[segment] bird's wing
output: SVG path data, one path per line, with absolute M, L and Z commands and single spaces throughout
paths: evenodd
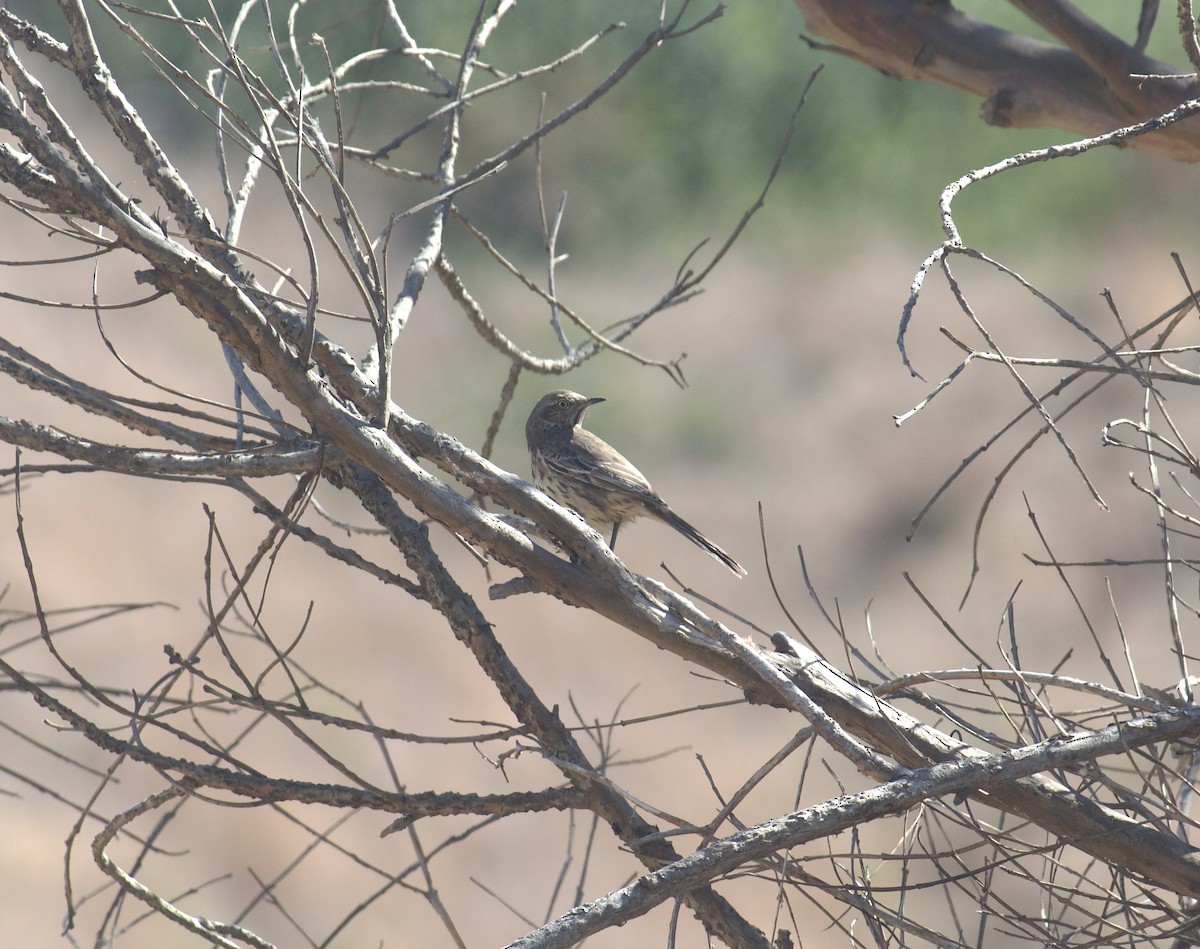
M 571 439 L 584 450 L 581 454 L 588 458 L 586 462 L 573 457 L 566 459 L 557 456 L 552 463 L 552 467 L 583 480 L 592 482 L 601 487 L 644 495 L 648 498 L 658 498 L 656 493 L 644 475 L 631 463 L 602 439 L 587 430 L 576 428 Z M 592 458 L 603 458 L 604 465 L 593 463 Z

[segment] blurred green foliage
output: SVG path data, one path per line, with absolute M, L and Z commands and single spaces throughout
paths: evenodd
M 721 238 L 759 193 L 783 137 L 789 116 L 814 68 L 825 65 L 800 116 L 793 147 L 748 241 L 760 252 L 835 254 L 848 243 L 897 233 L 935 242 L 940 237 L 936 203 L 941 187 L 967 171 L 1025 149 L 1074 139 L 1056 130 L 1019 131 L 989 128 L 977 116 L 978 103 L 964 93 L 928 84 L 896 81 L 835 55 L 813 51 L 802 39 L 804 21 L 790 0 L 737 0 L 712 23 L 655 51 L 606 97 L 544 142 L 543 171 L 548 199 L 569 192 L 562 247 L 586 234 L 617 258 L 628 250 L 627 235 L 665 243 L 676 260 L 703 237 Z M 626 25 L 560 69 L 475 102 L 467 112 L 463 169 L 535 126 L 540 110 L 551 116 L 601 81 L 655 25 L 660 8 L 656 0 L 593 3 L 582 0 L 522 0 L 504 19 L 485 49 L 484 62 L 506 73 L 532 68 L 571 49 L 619 18 Z M 1077 233 L 1113 227 L 1128 207 L 1162 195 L 1169 161 L 1107 149 L 1105 154 L 1018 171 L 1000 187 L 974 187 L 956 206 L 971 242 L 1007 237 L 1048 246 Z M 94 5 L 89 7 L 113 68 L 134 100 L 177 153 L 206 149 L 213 138 L 211 123 L 164 88 L 150 61 Z M 324 58 L 308 36 L 320 32 L 335 62 L 359 50 L 396 42 L 379 0 L 345 0 L 297 7 L 297 44 L 311 78 L 325 75 Z M 531 153 L 508 169 L 513 184 L 481 202 L 464 195 L 463 204 L 485 229 L 517 223 L 533 244 L 539 235 Z M 458 53 L 479 5 L 465 0 L 398 0 L 398 8 L 419 45 Z M 345 115 L 358 144 L 376 146 L 422 116 L 432 100 L 390 92 L 365 94 Z M 130 21 L 175 62 L 197 78 L 214 66 L 180 25 L 126 12 Z M 269 54 L 264 16 L 252 11 L 238 49 L 277 90 L 283 87 Z M 1136 7 L 1120 0 L 1094 0 L 1086 10 L 1126 39 L 1134 33 Z M 427 170 L 442 133 L 436 127 L 394 153 L 394 163 Z M 1039 31 L 1004 3 L 974 1 L 964 6 L 971 14 L 1039 36 Z M 353 73 L 356 79 L 427 81 L 416 67 L 387 60 Z M 57 9 L 38 0 L 25 0 L 8 6 L 64 37 Z M 1159 22 L 1151 53 L 1177 61 L 1173 16 Z M 291 4 L 272 0 L 275 33 L 285 37 Z M 213 0 L 226 28 L 232 25 L 241 3 Z M 208 2 L 185 0 L 178 7 L 187 16 L 208 17 Z M 699 20 L 716 7 L 710 0 L 690 5 L 684 22 Z M 1190 223 L 1182 208 L 1162 226 L 1183 231 Z M 328 135 L 334 123 L 328 102 L 319 107 Z M 442 56 L 436 62 L 451 75 L 454 63 Z M 165 14 L 164 2 L 146 8 Z

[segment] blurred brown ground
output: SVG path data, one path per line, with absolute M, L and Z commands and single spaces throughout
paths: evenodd
M 1063 427 L 1113 510 L 1101 513 L 1058 447 L 1046 439 L 1003 487 L 984 530 L 983 573 L 962 613 L 956 607 L 969 575 L 970 539 L 976 509 L 1006 450 L 998 447 L 943 499 L 911 544 L 905 541 L 909 521 L 954 466 L 1021 403 L 999 367 L 979 364 L 899 431 L 891 418 L 920 400 L 958 359 L 935 331 L 944 324 L 970 336 L 933 275 L 912 329 L 911 353 L 929 382 L 914 381 L 901 366 L 893 338 L 909 282 L 928 246 L 879 243 L 850 249 L 841 265 L 813 267 L 736 252 L 698 301 L 661 317 L 634 342 L 640 352 L 663 357 L 686 351 L 687 391 L 615 357 L 601 359 L 564 382 L 610 400 L 592 413 L 591 426 L 632 456 L 676 508 L 734 553 L 752 572 L 740 583 L 674 532 L 650 522 L 623 533 L 620 553 L 633 569 L 659 576 L 663 560 L 689 584 L 768 630 L 789 627 L 771 593 L 761 552 L 755 505 L 762 502 L 772 566 L 788 607 L 831 660 L 845 666 L 843 647 L 805 594 L 795 550 L 801 544 L 826 608 L 840 610 L 852 642 L 869 653 L 867 621 L 881 655 L 898 673 L 973 665 L 904 585 L 906 570 L 968 640 L 996 666 L 1005 602 L 1018 584 L 1016 626 L 1024 667 L 1046 670 L 1074 647 L 1067 673 L 1084 678 L 1104 676 L 1075 609 L 1050 572 L 1031 569 L 1021 554 L 1040 554 L 1020 492 L 1063 559 L 1156 555 L 1149 505 L 1125 485 L 1132 459 L 1099 448 L 1098 422 L 1137 411 L 1139 396 L 1126 382 Z M 59 647 L 89 678 L 114 687 L 144 690 L 167 669 L 162 644 L 188 649 L 204 628 L 202 571 L 208 503 L 241 566 L 265 529 L 241 499 L 219 489 L 78 474 L 28 479 L 23 494 L 25 524 L 44 605 L 50 610 L 149 600 L 172 603 L 60 636 Z M 293 658 L 331 687 L 364 702 L 375 722 L 430 735 L 475 732 L 449 719 L 509 723 L 504 707 L 437 615 L 291 541 L 286 544 L 268 591 L 265 621 L 278 644 L 291 641 L 311 601 L 314 616 Z M 738 697 L 620 628 L 540 595 L 487 603 L 487 577 L 444 535 L 437 544 L 478 597 L 505 647 L 545 701 L 601 723 Z M 803 722 L 777 712 L 741 706 L 624 728 L 615 737 L 620 759 L 638 761 L 610 775 L 633 794 L 681 816 L 712 815 L 718 808 L 696 761 L 700 755 L 727 797 Z M 508 820 L 434 860 L 435 881 L 470 945 L 497 945 L 528 928 L 467 878 L 478 880 L 537 921 L 543 917 L 568 830 L 567 817 Z M 401 345 L 395 396 L 411 413 L 478 446 L 502 373 L 438 288 L 430 287 Z M 169 896 L 229 869 L 235 874 L 183 905 L 241 907 L 253 891 L 243 867 L 270 879 L 309 841 L 268 810 L 191 807 L 172 825 L 163 845 L 190 849 L 177 883 L 168 859 L 145 875 Z M 63 845 L 75 810 L 6 778 L 7 859 L 0 861 L 4 930 L 25 934 L 25 945 L 60 944 Z M 1096 289 L 1110 285 L 1137 324 L 1181 296 L 1166 253 L 1115 243 L 1090 249 L 1084 259 L 1043 261 L 1025 274 L 1098 327 L 1106 320 Z M 173 387 L 227 401 L 229 385 L 215 341 L 201 326 L 160 309 L 157 314 L 113 313 L 104 322 L 120 351 L 141 371 Z M 1111 654 L 1118 654 L 1103 578 L 1111 577 L 1143 682 L 1172 683 L 1159 583 L 1149 567 L 1144 571 L 1071 572 Z M 506 764 L 511 784 L 480 753 L 395 744 L 391 752 L 406 788 L 502 791 L 560 780 L 531 754 Z M 3 306 L 3 334 L 120 392 L 137 390 L 129 375 L 100 353 L 90 319 Z M 1014 352 L 1048 355 L 1076 345 L 1043 309 L 960 267 L 984 318 Z M 321 920 L 332 905 L 352 906 L 384 882 L 325 847 L 281 888 L 291 909 Z M 447 946 L 442 927 L 421 899 L 394 892 L 334 944 Z M 3 758 L 9 768 L 34 774 L 80 804 L 97 779 L 5 735 Z M 339 780 L 268 727 L 238 752 L 273 773 Z M 80 740 L 36 724 L 40 715 L 23 696 L 2 697 L 3 718 L 83 764 L 102 770 L 107 759 Z M 526 377 L 498 443 L 497 462 L 526 475 L 521 425 L 528 406 L 556 381 Z M 30 606 L 10 499 L 0 509 L 0 558 L 10 612 Z M 738 812 L 747 823 L 792 809 L 801 765 L 790 760 Z M 636 278 L 574 291 L 619 313 L 654 294 L 664 276 L 640 272 Z M 404 838 L 375 839 L 389 816 L 359 813 L 336 839 L 386 864 Z M 622 885 L 636 869 L 601 829 L 585 897 Z M 5 411 L 83 433 L 80 423 L 2 379 Z M 664 910 L 593 941 L 596 946 L 661 945 L 670 911 Z M 769 927 L 774 908 L 767 884 L 720 885 L 759 926 Z M 131 804 L 160 783 L 129 768 L 96 806 L 104 814 Z M 387 773 L 373 744 L 339 740 L 335 749 L 361 774 L 388 787 Z M 99 881 L 87 851 L 96 824 L 89 821 L 75 847 L 75 893 L 89 894 Z M 121 940 L 121 946 L 189 945 L 179 931 L 151 922 Z M 803 905 L 805 946 L 842 945 L 845 940 Z M 27 623 L 6 628 L 0 647 L 18 665 L 38 648 L 11 645 L 36 631 Z M 799 802 L 807 805 L 837 791 L 814 762 Z M 467 822 L 430 820 L 417 826 L 426 849 Z M 478 384 L 467 390 L 447 367 L 463 352 L 478 363 Z M 885 848 L 901 827 L 866 827 L 866 846 Z M 86 941 L 106 897 L 86 905 L 76 933 Z M 53 296 L 85 300 L 86 286 L 48 286 L 22 271 Z M 276 915 L 263 909 L 271 937 L 296 944 Z M 353 542 L 400 569 L 400 560 L 374 540 Z M 698 945 L 699 931 L 685 911 L 681 945 Z M 574 867 L 578 867 L 589 825 L 574 828 Z M 339 815 L 309 812 L 302 818 L 324 829 Z M 337 514 L 349 510 L 324 490 L 320 498 Z M 279 501 L 291 488 L 282 478 L 269 492 Z M 142 913 L 129 903 L 126 923 Z

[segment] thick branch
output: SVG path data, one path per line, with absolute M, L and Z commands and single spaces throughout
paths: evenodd
M 1124 867 L 1172 891 L 1194 897 L 1200 896 L 1200 852 L 1178 837 L 1155 829 L 1074 791 L 1048 775 L 1040 774 L 990 787 L 980 800 L 1030 820 L 1049 832 L 1112 865 Z M 847 729 L 911 767 L 922 767 L 934 762 L 986 759 L 987 753 L 924 724 L 854 684 L 801 643 L 788 640 L 799 658 L 791 664 L 796 683 Z M 1170 740 L 1164 734 L 1152 740 Z M 1158 715 L 1140 721 L 1159 720 Z
M 982 97 L 981 116 L 989 124 L 1007 127 L 1058 127 L 1091 136 L 1163 114 L 1200 94 L 1196 80 L 1175 75 L 1177 70 L 1122 42 L 1065 4 L 1025 0 L 1018 4 L 1068 44 L 1060 46 L 991 26 L 958 12 L 949 3 L 914 0 L 796 0 L 810 31 L 837 44 L 839 52 L 897 78 L 926 80 L 958 88 Z M 1200 121 L 1192 119 L 1128 144 L 1181 161 L 1200 161 Z
M 73 461 L 84 462 L 102 470 L 142 476 L 156 476 L 186 478 L 219 477 L 259 477 L 310 471 L 320 466 L 321 448 L 309 443 L 281 446 L 266 446 L 234 452 L 203 454 L 137 449 L 95 442 L 59 431 L 51 427 L 0 416 L 0 441 L 38 451 L 50 452 Z

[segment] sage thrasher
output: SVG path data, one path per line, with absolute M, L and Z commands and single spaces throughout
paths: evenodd
M 568 390 L 555 390 L 541 398 L 527 419 L 526 430 L 534 484 L 558 502 L 573 509 L 596 530 L 603 532 L 611 525 L 610 548 L 614 547 L 617 534 L 622 523 L 640 516 L 649 516 L 665 522 L 712 555 L 740 577 L 746 575 L 746 570 L 726 552 L 674 512 L 635 466 L 599 437 L 581 427 L 582 418 L 589 407 L 606 400 L 594 397 L 590 398 Z

